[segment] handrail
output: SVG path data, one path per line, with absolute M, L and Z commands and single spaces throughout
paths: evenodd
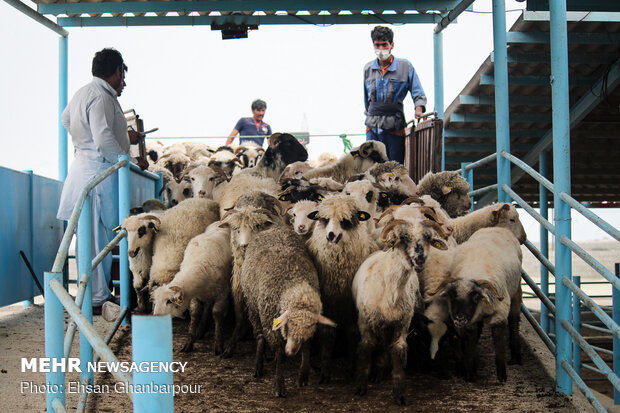
M 602 413 L 606 413 L 607 411 L 603 405 L 599 401 L 589 388 L 568 362 L 565 359 L 561 364 L 562 367 L 569 375 L 572 378 L 576 385 L 592 405 L 597 412 Z M 590 367 L 585 365 L 584 365 L 584 367 Z
M 226 139 L 230 136 L 210 136 L 178 137 L 161 137 L 147 136 L 145 140 L 169 140 L 202 139 Z M 341 133 L 339 134 L 308 134 L 308 137 L 340 137 L 344 135 L 348 137 L 353 136 L 357 136 L 359 137 L 367 135 L 364 133 Z M 246 135 L 242 136 L 236 135 L 235 138 L 269 138 L 265 135 Z
M 584 250 L 572 241 L 565 236 L 561 236 L 561 242 L 570 249 L 589 265 L 593 268 L 613 285 L 616 289 L 620 290 L 620 279 Z
M 546 258 L 529 240 L 526 240 L 524 244 L 529 251 L 549 270 L 549 272 L 555 276 L 555 267 L 551 262 L 551 261 Z
M 56 273 L 62 272 L 66 259 L 70 242 L 76 228 L 79 217 L 88 193 L 97 185 L 109 176 L 121 168 L 127 165 L 128 161 L 122 160 L 111 166 L 107 170 L 92 178 L 81 191 L 78 197 L 71 216 L 69 220 L 53 265 L 51 272 Z
M 538 213 L 526 202 L 519 196 L 509 187 L 505 184 L 503 184 L 502 189 L 516 202 L 525 210 L 536 220 L 542 225 L 550 232 L 555 235 L 555 227 L 547 220 Z
M 522 302 L 521 307 L 521 311 L 543 341 L 543 342 L 554 356 L 555 358 L 556 352 L 556 347 L 553 342 L 545 332 L 526 306 Z
M 507 159 L 520 168 L 541 184 L 547 188 L 550 192 L 554 193 L 555 191 L 554 186 L 551 182 L 536 171 L 524 162 L 513 155 L 504 151 L 501 152 L 502 157 Z
M 554 304 L 549 300 L 549 298 L 544 295 L 540 289 L 529 275 L 524 271 L 526 270 L 521 269 L 521 275 L 528 285 L 536 295 L 543 303 L 547 307 L 551 313 L 556 314 L 556 308 Z
M 143 170 L 138 166 L 136 164 L 130 163 L 130 170 L 142 176 L 152 180 L 154 181 L 158 181 L 159 179 L 159 175 L 146 170 Z
M 127 236 L 127 232 L 125 229 L 121 229 L 117 235 L 108 243 L 92 261 L 91 265 L 93 270 L 94 270 L 105 257 L 108 253 L 112 251 L 115 246 L 120 242 L 120 240 Z
M 497 184 L 494 184 L 468 192 L 467 196 L 472 197 L 477 196 L 485 193 L 491 191 L 496 190 L 498 186 Z
M 485 165 L 494 161 L 497 159 L 497 153 L 493 153 L 493 154 L 487 156 L 469 164 L 464 167 L 465 171 L 468 171 L 475 168 Z M 461 172 L 461 169 L 458 169 L 453 172 Z
M 74 320 L 72 318 L 68 325 L 65 335 L 63 347 L 64 351 L 64 357 L 67 358 L 70 356 L 71 346 L 72 348 L 75 333 L 77 326 Z M 79 281 L 78 291 L 76 295 L 75 302 L 76 306 L 81 307 L 83 301 L 86 288 L 88 284 L 90 276 L 88 272 L 82 275 Z
M 613 237 L 618 241 L 620 241 L 620 231 L 592 212 L 565 192 L 560 192 L 560 198 L 566 202 L 570 206 L 574 209 L 581 213 L 582 215 L 600 228 L 605 232 Z

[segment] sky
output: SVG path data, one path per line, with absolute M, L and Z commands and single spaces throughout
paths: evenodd
M 250 102 L 259 97 L 267 102 L 266 120 L 274 131 L 306 131 L 316 135 L 362 134 L 365 129 L 363 123 L 362 68 L 374 55 L 369 33 L 374 25 L 321 26 L 261 26 L 246 39 L 222 40 L 219 31 L 211 31 L 209 26 L 142 28 L 69 28 L 69 99 L 82 86 L 91 81 L 90 64 L 95 52 L 105 47 L 113 47 L 120 50 L 129 69 L 126 76 L 127 86 L 119 100 L 123 109 L 135 108 L 144 121 L 146 130 L 158 126 L 157 137 L 227 136 L 240 117 L 251 115 Z M 31 169 L 37 174 L 57 178 L 58 58 L 58 35 L 4 3 L 0 2 L 0 52 L 4 64 L 0 70 L 1 112 L 0 133 L 4 149 L 0 152 L 0 166 L 21 170 Z M 491 0 L 479 0 L 474 3 L 474 13 L 466 12 L 444 32 L 444 101 L 447 108 L 492 49 L 491 9 Z M 418 73 L 428 98 L 428 109 L 433 108 L 433 25 L 427 24 L 391 25 L 395 35 L 394 55 L 410 60 Z M 324 151 L 340 154 L 344 150 L 338 137 L 315 137 L 309 147 L 310 157 L 314 158 Z M 507 0 L 507 27 L 517 19 L 525 3 Z M 602 215 L 616 226 L 620 225 L 620 215 L 615 211 L 601 211 Z M 585 239 L 601 238 L 602 234 L 590 229 L 576 232 Z M 409 120 L 413 112 L 413 103 L 409 96 L 405 103 L 405 111 Z M 212 139 L 204 142 L 214 145 L 222 144 L 224 139 Z M 361 143 L 364 137 L 351 137 L 354 145 Z M 536 228 L 527 234 L 537 235 Z

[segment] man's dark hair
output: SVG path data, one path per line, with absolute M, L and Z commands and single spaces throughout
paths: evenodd
M 390 28 L 383 26 L 376 26 L 371 32 L 371 38 L 373 42 L 378 41 L 389 41 L 387 42 L 393 43 L 393 32 Z
M 258 100 L 253 101 L 251 105 L 251 109 L 254 110 L 259 110 L 266 109 L 266 102 L 260 99 L 256 99 Z
M 105 48 L 95 54 L 92 63 L 92 75 L 101 78 L 106 78 L 113 75 L 116 71 L 118 67 L 121 67 L 123 71 L 127 71 L 128 67 L 124 64 L 122 56 L 120 52 L 112 48 Z

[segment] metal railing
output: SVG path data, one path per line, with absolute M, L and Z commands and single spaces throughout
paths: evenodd
M 84 385 L 94 384 L 94 368 L 99 360 L 116 365 L 119 361 L 108 345 L 121 324 L 129 323 L 130 303 L 130 291 L 127 246 L 127 231 L 121 230 L 93 259 L 91 247 L 92 225 L 91 190 L 104 180 L 118 171 L 119 195 L 119 221 L 129 214 L 131 189 L 130 172 L 154 181 L 155 197 L 162 184 L 160 175 L 141 170 L 129 162 L 129 156 L 119 156 L 119 161 L 105 171 L 91 179 L 81 191 L 68 223 L 51 270 L 45 273 L 45 352 L 52 365 L 65 365 L 70 355 L 76 330 L 80 330 L 80 382 Z M 119 246 L 121 310 L 104 340 L 96 331 L 93 324 L 91 283 L 92 273 L 117 244 Z M 171 318 L 167 317 L 138 317 L 133 325 L 134 359 L 164 361 L 172 361 Z M 65 412 L 65 369 L 56 368 L 46 373 L 47 391 L 46 398 L 48 412 Z M 79 288 L 74 301 L 62 284 L 62 272 L 68 257 L 68 247 L 77 228 Z M 157 375 L 150 373 L 135 372 L 133 376 L 119 369 L 111 369 L 114 379 L 124 383 L 125 388 L 131 389 L 134 382 L 144 382 L 144 375 L 159 384 L 172 385 L 172 376 L 167 374 Z M 135 395 L 130 391 L 126 393 L 134 403 L 134 410 L 147 411 L 157 405 L 172 406 L 172 393 L 165 395 L 155 393 Z M 143 343 L 136 348 L 136 344 L 144 333 L 136 334 L 136 330 L 144 330 L 141 325 L 148 324 L 152 330 L 152 323 L 156 323 L 159 330 L 169 332 L 169 340 L 161 339 L 147 344 Z M 77 411 L 82 413 L 86 406 L 88 391 L 83 391 L 79 397 Z M 70 319 L 66 334 L 64 334 L 64 309 L 69 314 Z M 169 358 L 160 356 L 169 353 Z M 97 356 L 93 360 L 93 349 Z
M 571 233 L 560 233 L 556 226 L 548 220 L 548 202 L 547 191 L 564 202 L 568 208 L 577 211 L 616 240 L 620 241 L 620 231 L 574 199 L 565 191 L 557 191 L 556 186 L 545 177 L 547 163 L 545 152 L 541 154 L 539 161 L 541 171 L 538 172 L 518 158 L 502 149 L 500 157 L 507 160 L 537 181 L 540 185 L 540 213 L 535 210 L 506 183 L 499 183 L 468 192 L 474 206 L 474 197 L 492 190 L 500 190 L 538 222 L 541 230 L 541 246 L 540 250 L 529 241 L 525 241 L 525 246 L 540 263 L 541 283 L 536 282 L 522 269 L 522 277 L 525 283 L 532 291 L 530 298 L 538 298 L 541 303 L 540 324 L 523 303 L 522 312 L 547 347 L 556 358 L 556 382 L 560 373 L 558 367 L 569 377 L 591 403 L 597 411 L 606 411 L 600 402 L 581 377 L 582 368 L 595 372 L 601 375 L 613 385 L 615 405 L 620 403 L 620 264 L 616 264 L 615 274 L 569 238 Z M 592 299 L 610 296 L 588 295 L 582 289 L 580 284 L 606 284 L 612 286 L 612 317 Z M 572 253 L 579 257 L 604 278 L 605 282 L 582 282 L 579 276 L 571 276 L 570 263 Z M 569 255 L 559 258 L 570 262 L 562 267 L 570 269 L 559 277 L 556 274 L 556 266 L 549 260 L 548 233 L 555 235 L 558 244 L 567 248 Z M 592 345 L 584 337 L 581 332 L 582 327 L 597 332 L 607 334 L 613 337 L 613 351 Z M 474 178 L 473 173 L 474 169 L 497 160 L 497 152 L 472 163 L 463 163 L 459 171 L 473 189 Z M 581 318 L 581 307 L 589 309 L 602 325 L 598 326 L 593 322 L 582 323 Z M 604 362 L 599 353 L 614 356 L 613 370 Z M 594 365 L 582 364 L 581 355 L 582 350 L 591 359 Z M 556 290 L 552 299 L 549 293 L 549 286 L 555 286 Z M 556 279 L 556 283 L 550 283 L 548 276 L 550 272 Z M 557 301 L 558 293 L 564 294 L 565 299 Z

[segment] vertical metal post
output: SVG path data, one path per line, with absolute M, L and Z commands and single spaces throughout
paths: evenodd
M 510 152 L 509 100 L 508 81 L 507 50 L 505 6 L 505 0 L 493 0 L 492 4 L 493 20 L 494 62 L 495 96 L 495 112 L 496 144 L 497 156 L 498 202 L 510 202 L 510 199 L 503 189 L 502 185 L 511 185 L 510 165 L 510 161 L 501 156 L 502 151 Z
M 45 333 L 45 356 L 50 359 L 55 359 L 59 361 L 63 360 L 64 321 L 63 307 L 55 294 L 50 287 L 50 283 L 54 278 L 62 283 L 62 273 L 56 273 L 44 272 L 44 290 L 45 294 L 44 307 Z M 46 373 L 46 404 L 48 413 L 54 413 L 55 411 L 52 405 L 53 400 L 57 398 L 61 400 L 64 406 L 65 400 L 65 394 L 64 390 L 65 380 L 65 373 L 58 370 Z
M 93 319 L 92 308 L 92 208 L 92 200 L 90 194 L 86 198 L 79 218 L 77 232 L 77 250 L 78 280 L 83 274 L 88 274 L 88 280 L 82 302 L 81 311 L 91 324 Z M 93 361 L 93 354 L 92 347 L 85 336 L 80 331 L 80 338 L 79 342 L 81 366 L 83 366 L 81 376 L 81 380 L 90 379 L 90 383 L 93 383 L 94 373 L 89 371 L 86 367 L 88 363 Z
M 543 218 L 548 219 L 548 194 L 546 189 L 541 183 L 539 186 L 539 192 L 540 214 Z M 549 272 L 546 266 L 541 263 L 540 268 L 541 290 L 545 296 L 549 297 Z M 548 258 L 548 230 L 542 225 L 540 225 L 540 251 L 545 258 Z M 547 307 L 541 302 L 541 327 L 545 333 L 549 334 L 549 315 Z M 546 177 L 547 173 L 547 151 L 542 151 L 539 156 L 539 171 L 542 176 Z
M 133 361 L 137 363 L 154 361 L 161 362 L 172 362 L 172 326 L 170 314 L 165 316 L 133 316 L 132 321 Z M 134 413 L 148 413 L 156 411 L 169 412 L 174 412 L 174 400 L 172 392 L 154 392 L 134 393 Z M 153 384 L 171 386 L 173 382 L 173 376 L 172 372 L 167 373 L 163 372 L 156 373 L 136 371 L 133 376 L 133 383 L 135 387 L 149 385 L 154 388 Z
M 613 320 L 616 324 L 620 324 L 620 291 L 612 286 L 612 304 L 613 308 L 612 313 Z M 613 339 L 613 370 L 616 375 L 620 375 L 620 340 L 614 334 Z M 614 388 L 614 404 L 616 405 L 620 404 L 620 392 Z M 615 263 L 615 275 L 620 278 L 620 263 Z
M 59 110 L 58 115 L 58 180 L 63 181 L 66 179 L 68 167 L 68 144 L 67 131 L 62 124 L 61 117 L 62 113 L 67 105 L 68 99 L 68 37 L 61 37 L 59 39 L 59 85 L 58 106 Z
M 461 173 L 468 183 L 470 187 L 470 191 L 474 189 L 473 174 L 473 169 L 466 170 L 466 166 L 472 163 L 470 162 L 465 162 L 461 163 Z M 474 197 L 471 197 L 471 207 L 470 211 L 474 211 Z
M 163 185 L 163 174 L 160 172 L 158 172 L 159 178 L 155 183 L 155 191 L 154 198 L 156 198 L 162 201 L 163 201 L 163 191 L 162 193 Z
M 32 169 L 23 171 L 29 175 L 29 223 L 30 227 L 29 240 L 29 258 L 32 266 L 35 267 L 34 256 L 34 177 Z M 26 308 L 32 306 L 34 303 L 34 295 L 23 301 L 23 307 Z M 30 277 L 28 277 L 30 287 L 29 290 L 32 291 L 35 287 Z
M 130 296 L 128 252 L 128 241 L 126 237 L 119 242 L 119 262 L 121 310 L 126 307 L 130 309 Z M 119 223 L 121 223 L 129 213 L 130 207 L 130 168 L 129 164 L 130 160 L 128 155 L 120 155 L 118 161 L 127 160 L 127 165 L 119 169 L 118 173 L 119 185 Z M 129 324 L 129 312 L 123 323 L 123 325 Z
M 433 37 L 434 53 L 434 97 L 435 107 L 434 109 L 437 113 L 438 118 L 443 120 L 444 116 L 444 88 L 443 65 L 443 36 L 442 31 L 438 33 L 434 33 Z M 443 133 L 442 135 L 442 150 L 441 171 L 445 170 L 445 138 Z
M 559 197 L 562 192 L 571 194 L 570 165 L 569 84 L 567 38 L 566 0 L 549 0 L 550 18 L 551 74 L 552 98 L 552 115 L 554 186 L 554 210 L 556 237 L 555 242 L 555 249 L 556 323 L 557 350 L 556 363 L 556 391 L 568 395 L 572 394 L 572 382 L 570 376 L 564 370 L 560 364 L 564 361 L 571 362 L 571 338 L 561 325 L 563 320 L 571 321 L 571 291 L 561 282 L 565 276 L 570 280 L 572 275 L 571 260 L 571 252 L 561 241 L 562 237 L 571 238 L 571 208 Z
M 581 335 L 581 314 L 580 310 L 581 306 L 579 297 L 577 295 L 573 295 L 572 304 L 573 328 Z M 581 349 L 577 341 L 573 340 L 573 367 L 576 373 L 581 376 L 582 363 L 581 358 Z M 576 287 L 581 287 L 580 276 L 573 276 L 573 282 L 578 286 Z

